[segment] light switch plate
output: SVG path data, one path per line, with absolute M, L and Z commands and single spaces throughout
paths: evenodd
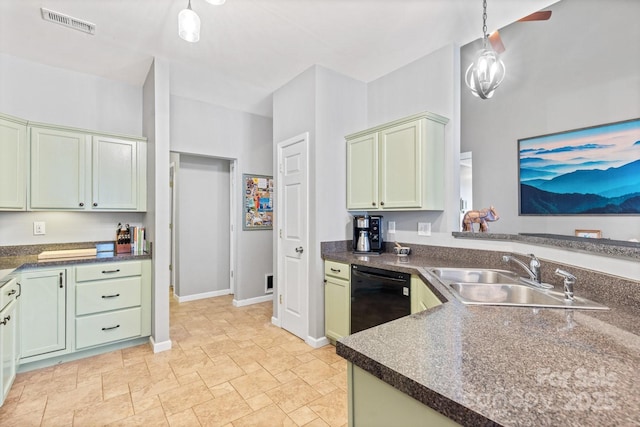
M 425 236 L 430 236 L 431 234 L 431 223 L 425 222 L 427 223 L 420 223 L 419 221 L 418 226 L 418 235 Z
M 387 230 L 388 233 L 394 234 L 396 230 L 396 225 L 395 221 L 388 221 L 388 225 Z

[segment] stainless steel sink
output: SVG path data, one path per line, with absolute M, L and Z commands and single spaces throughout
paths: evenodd
M 451 290 L 454 296 L 464 304 L 479 305 L 520 306 L 524 307 L 607 310 L 608 307 L 581 297 L 575 297 L 574 301 L 566 301 L 563 293 L 552 290 L 536 288 L 512 272 L 502 270 L 480 269 L 436 268 L 430 270 L 431 274 Z
M 480 283 L 517 283 L 519 276 L 511 271 L 505 270 L 481 269 L 447 268 L 438 268 L 430 270 L 431 273 L 437 276 L 441 281 L 446 282 Z

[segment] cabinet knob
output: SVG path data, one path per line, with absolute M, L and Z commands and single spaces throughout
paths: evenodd
M 84 207 L 84 203 L 82 202 L 80 202 L 79 205 L 80 207 Z
M 376 204 L 375 202 L 374 202 L 372 202 L 372 206 L 374 206 L 375 208 Z
M 96 203 L 95 201 L 93 204 L 93 207 L 97 207 L 98 205 L 97 201 Z
M 382 200 L 380 203 L 381 206 L 384 206 L 384 202 Z

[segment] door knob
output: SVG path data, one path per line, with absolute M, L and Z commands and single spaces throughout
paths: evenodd
M 296 252 L 301 254 L 302 252 L 303 254 L 303 247 L 299 246 L 301 247 L 297 247 L 295 250 Z

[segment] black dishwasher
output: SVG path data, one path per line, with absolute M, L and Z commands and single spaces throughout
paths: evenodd
M 410 296 L 410 274 L 391 271 L 359 265 L 351 265 L 351 333 L 355 333 L 410 314 L 411 309 Z

